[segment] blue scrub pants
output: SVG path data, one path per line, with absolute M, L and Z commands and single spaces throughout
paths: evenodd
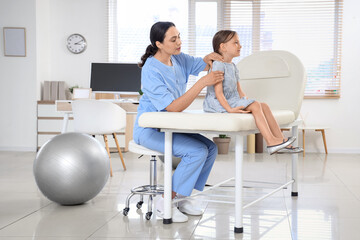
M 207 138 L 199 134 L 173 133 L 172 151 L 173 156 L 181 158 L 181 160 L 174 173 L 172 179 L 172 190 L 177 193 L 186 196 L 190 196 L 193 189 L 201 191 L 203 190 L 213 165 L 218 152 L 216 144 Z M 153 150 L 164 153 L 165 133 L 151 128 L 145 128 L 141 133 L 138 140 L 139 140 L 138 144 Z

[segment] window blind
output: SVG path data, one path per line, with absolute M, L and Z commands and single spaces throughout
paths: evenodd
M 242 57 L 246 56 L 258 51 L 273 50 L 285 50 L 294 53 L 303 63 L 307 72 L 307 82 L 305 90 L 305 97 L 313 98 L 315 97 L 336 98 L 340 96 L 341 62 L 341 51 L 343 0 L 232 0 L 224 0 L 224 28 L 234 30 L 238 32 L 242 46 Z
M 187 36 L 188 20 L 188 0 L 155 0 L 151 1 L 145 0 L 136 0 L 132 1 L 126 0 L 108 0 L 108 57 L 109 62 L 118 62 L 135 63 L 139 62 L 141 57 L 145 52 L 146 48 L 150 43 L 149 35 L 151 26 L 158 21 L 171 21 L 175 23 L 179 31 L 180 31 L 183 42 L 182 51 L 188 52 Z
M 258 51 L 271 50 L 287 50 L 298 56 L 305 66 L 308 75 L 305 93 L 306 98 L 340 98 L 342 25 L 343 11 L 343 0 L 155 0 L 151 1 L 145 0 L 128 1 L 124 0 L 108 0 L 109 18 L 108 34 L 109 40 L 109 46 L 108 53 L 110 62 L 139 62 L 141 56 L 150 42 L 149 37 L 150 28 L 157 21 L 173 21 L 180 31 L 182 42 L 182 51 L 193 56 L 203 57 L 212 51 L 212 37 L 218 30 L 229 29 L 237 31 L 242 45 L 241 56 L 233 60 L 236 63 L 247 56 Z M 207 73 L 203 73 L 198 77 L 190 77 L 188 84 L 188 89 L 202 76 Z M 201 93 L 205 94 L 206 88 Z

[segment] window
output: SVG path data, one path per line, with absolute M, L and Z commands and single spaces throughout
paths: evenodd
M 240 58 L 234 59 L 235 63 L 254 52 L 268 50 L 287 50 L 298 56 L 305 66 L 308 76 L 305 92 L 305 98 L 340 98 L 342 20 L 343 0 L 155 0 L 151 1 L 145 0 L 130 1 L 120 0 L 109 0 L 109 61 L 132 62 L 138 62 L 146 47 L 149 43 L 149 33 L 151 25 L 158 21 L 173 21 L 181 33 L 183 43 L 182 50 L 190 55 L 202 57 L 212 51 L 212 37 L 219 29 L 231 29 L 237 31 L 243 47 Z M 189 88 L 198 78 L 192 77 L 189 81 Z
M 175 23 L 181 34 L 181 37 L 183 41 L 182 49 L 184 52 L 188 52 L 188 45 L 186 41 L 188 38 L 188 0 L 156 0 L 152 1 L 146 0 L 136 0 L 132 1 L 126 0 L 108 0 L 109 21 L 108 30 L 109 43 L 108 56 L 110 62 L 118 62 L 135 63 L 139 62 L 141 57 L 145 52 L 146 47 L 150 44 L 149 34 L 151 26 L 158 21 L 171 21 Z

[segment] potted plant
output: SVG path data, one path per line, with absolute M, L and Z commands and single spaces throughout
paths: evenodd
M 78 87 L 80 86 L 76 85 L 71 87 L 70 86 L 69 91 L 72 95 L 73 93 L 73 89 L 76 88 L 80 88 Z
M 227 154 L 229 150 L 229 145 L 231 140 L 230 136 L 229 138 L 226 134 L 220 134 L 219 137 L 214 137 L 213 140 L 216 144 L 218 148 L 218 154 Z
M 141 96 L 142 98 L 143 92 L 141 89 L 138 91 L 139 95 L 137 98 L 138 98 L 138 101 L 140 101 Z
M 73 99 L 73 94 L 74 88 L 79 88 L 79 85 L 75 85 L 69 88 L 68 89 L 67 95 L 67 99 Z

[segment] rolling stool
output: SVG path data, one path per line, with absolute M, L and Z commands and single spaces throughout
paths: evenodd
M 144 185 L 132 188 L 131 191 L 126 200 L 125 207 L 123 210 L 123 216 L 127 216 L 130 209 L 129 207 L 130 203 L 130 199 L 136 194 L 140 195 L 140 201 L 136 205 L 137 208 L 140 209 L 143 203 L 143 195 L 149 195 L 148 202 L 148 211 L 145 216 L 146 220 L 150 220 L 152 213 L 152 209 L 153 197 L 164 193 L 164 189 L 162 185 L 157 185 L 157 178 L 156 157 L 164 154 L 147 148 L 137 144 L 132 140 L 129 143 L 129 151 L 139 154 L 144 155 L 151 155 L 150 164 L 150 185 Z

